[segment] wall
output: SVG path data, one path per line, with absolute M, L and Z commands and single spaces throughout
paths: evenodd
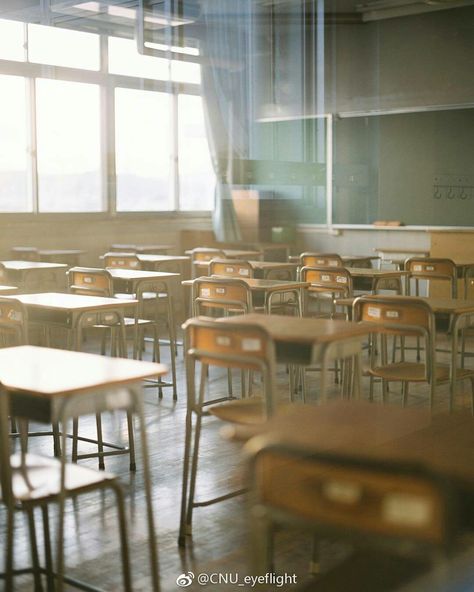
M 336 230 L 334 235 L 330 233 L 325 229 L 319 229 L 314 227 L 301 225 L 298 229 L 297 246 L 298 251 L 310 251 L 333 252 L 345 255 L 369 255 L 374 253 L 374 249 L 383 247 L 387 248 L 418 249 L 431 249 L 431 235 L 429 230 L 420 230 L 404 228 L 386 230 L 380 229 Z
M 87 254 L 82 257 L 81 264 L 95 266 L 99 264 L 99 256 L 108 250 L 112 243 L 171 244 L 176 246 L 175 253 L 180 253 L 180 231 L 184 229 L 203 230 L 211 229 L 210 215 L 160 213 L 162 214 L 132 214 L 112 216 L 104 214 L 98 215 L 76 214 L 40 215 L 36 216 L 0 215 L 0 254 L 3 259 L 10 257 L 9 250 L 12 246 L 33 246 L 46 249 L 60 248 L 86 250 Z

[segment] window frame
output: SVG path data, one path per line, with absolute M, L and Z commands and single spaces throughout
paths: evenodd
M 62 66 L 54 66 L 28 62 L 28 24 L 25 22 L 25 62 L 0 59 L 0 74 L 11 75 L 25 78 L 28 91 L 26 111 L 30 144 L 29 169 L 32 210 L 28 212 L 1 212 L 0 215 L 11 221 L 41 218 L 45 220 L 69 219 L 73 216 L 94 220 L 105 220 L 113 216 L 141 219 L 145 215 L 154 215 L 168 219 L 198 217 L 209 214 L 211 210 L 180 211 L 179 194 L 178 115 L 178 94 L 201 96 L 200 84 L 158 80 L 108 73 L 108 35 L 99 35 L 100 70 L 86 70 Z M 52 79 L 67 82 L 79 82 L 98 85 L 100 94 L 100 156 L 102 188 L 101 202 L 103 209 L 99 212 L 39 212 L 39 203 L 37 155 L 36 94 L 36 78 Z M 172 94 L 172 129 L 173 169 L 170 180 L 172 187 L 170 203 L 171 210 L 118 211 L 116 196 L 115 139 L 115 88 L 143 90 Z M 189 56 L 193 62 L 197 61 L 195 56 Z

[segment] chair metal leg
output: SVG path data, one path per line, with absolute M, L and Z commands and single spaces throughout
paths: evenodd
M 409 388 L 409 382 L 405 381 L 402 384 L 402 394 L 403 402 L 402 400 L 403 407 L 406 407 L 408 398 Z
M 201 411 L 197 413 L 194 438 L 191 462 L 191 469 L 189 483 L 189 489 L 188 502 L 186 516 L 186 530 L 189 534 L 192 530 L 192 519 L 196 486 L 199 452 L 200 439 L 202 423 L 202 418 Z
M 45 561 L 46 573 L 48 592 L 54 592 L 55 588 L 54 579 L 53 566 L 52 553 L 50 532 L 49 519 L 48 506 L 46 505 L 41 506 L 43 521 L 44 545 Z
M 5 561 L 5 590 L 13 590 L 13 578 L 14 556 L 14 529 L 15 511 L 12 506 L 8 505 L 7 508 L 7 519 L 6 538 Z
M 77 462 L 78 450 L 78 439 L 79 419 L 74 417 L 73 422 L 72 447 L 72 462 L 76 463 Z M 64 449 L 63 451 L 64 455 L 66 453 L 66 449 Z M 64 427 L 63 425 L 63 429 L 65 429 Z
M 124 586 L 125 592 L 132 592 L 132 585 L 129 553 L 125 509 L 123 492 L 118 483 L 111 482 L 110 485 L 116 496 L 117 511 L 119 526 L 119 531 L 121 547 L 121 558 Z
M 102 426 L 102 420 L 101 415 L 99 412 L 96 416 L 97 441 L 99 457 L 98 461 L 99 463 L 99 470 L 105 470 L 105 465 L 103 453 L 104 451 L 103 441 Z
M 178 542 L 179 546 L 184 547 L 186 540 L 186 535 L 192 533 L 187 531 L 186 522 L 186 513 L 188 490 L 190 456 L 192 437 L 192 418 L 193 412 L 189 407 L 186 414 L 185 429 L 185 446 L 183 462 L 182 490 L 181 495 L 181 503 L 180 524 Z
M 43 592 L 39 559 L 37 542 L 36 531 L 34 520 L 34 509 L 30 506 L 26 511 L 28 522 L 29 534 L 30 538 L 31 554 L 31 558 L 33 570 L 34 580 L 35 592 Z
M 130 471 L 136 471 L 135 446 L 134 433 L 134 429 L 133 414 L 129 411 L 127 411 L 127 419 L 128 435 L 129 445 L 130 467 Z

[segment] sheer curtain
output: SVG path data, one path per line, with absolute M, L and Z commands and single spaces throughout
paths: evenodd
M 253 47 L 252 0 L 203 0 L 200 24 L 200 49 L 203 60 L 202 71 L 202 89 L 210 149 L 217 180 L 215 206 L 213 214 L 213 226 L 217 240 L 230 242 L 240 240 L 241 235 L 232 200 L 231 190 L 234 180 L 233 159 L 249 159 L 249 139 L 252 120 L 251 52 Z

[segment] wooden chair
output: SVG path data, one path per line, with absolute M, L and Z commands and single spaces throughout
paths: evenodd
M 225 254 L 222 250 L 214 248 L 203 248 L 196 248 L 192 249 L 191 254 L 191 264 L 192 278 L 198 277 L 199 273 L 199 268 L 196 264 L 200 262 L 209 262 L 213 259 L 224 259 L 226 258 Z
M 83 584 L 65 576 L 63 556 L 64 507 L 66 498 L 75 498 L 82 494 L 97 490 L 111 489 L 115 496 L 117 507 L 121 548 L 121 560 L 125 590 L 132 591 L 123 492 L 115 477 L 108 473 L 95 471 L 91 469 L 57 460 L 25 453 L 11 455 L 8 430 L 9 400 L 8 393 L 0 386 L 0 469 L 1 489 L 0 502 L 6 509 L 5 564 L 5 582 L 6 590 L 14 590 L 14 570 L 15 514 L 20 511 L 26 514 L 28 521 L 33 570 L 35 581 L 35 590 L 41 590 L 42 574 L 46 575 L 48 590 L 63 590 L 63 581 L 73 585 Z M 55 574 L 53 568 L 48 506 L 54 503 L 59 509 L 57 541 L 57 561 Z M 41 507 L 44 532 L 44 545 L 45 567 L 40 567 L 34 510 Z
M 114 298 L 113 279 L 107 270 L 96 268 L 73 267 L 67 272 L 69 287 L 69 292 L 76 294 Z M 158 336 L 156 324 L 150 320 L 138 318 L 138 308 L 134 318 L 127 317 L 123 318 L 125 328 L 134 328 L 133 351 L 133 357 L 141 360 L 143 347 L 144 332 L 145 328 L 151 328 L 153 332 L 154 347 L 152 361 L 159 362 Z M 117 344 L 121 339 L 122 335 L 120 319 L 113 318 L 109 324 L 94 325 L 94 329 L 102 329 L 104 337 L 102 341 L 101 354 L 105 355 L 105 338 L 110 331 L 111 335 L 111 354 L 116 356 L 118 351 L 123 352 L 122 355 L 126 355 L 126 347 L 123 341 L 117 348 Z
M 410 285 L 410 280 L 415 279 L 415 295 L 419 296 L 419 284 L 420 280 L 425 280 L 429 283 L 432 280 L 439 280 L 449 282 L 451 295 L 452 298 L 457 298 L 457 272 L 455 263 L 451 259 L 420 257 L 413 257 L 405 260 L 405 270 L 409 272 L 406 278 L 407 284 L 406 294 L 411 294 Z
M 247 261 L 243 261 L 232 259 L 216 259 L 218 258 L 210 260 L 209 266 L 209 275 L 211 276 L 216 275 L 230 277 L 250 278 L 254 277 L 254 272 L 252 266 Z
M 151 320 L 139 318 L 139 311 L 137 306 L 134 317 L 119 317 L 115 315 L 104 315 L 101 322 L 85 328 L 91 328 L 102 332 L 101 352 L 103 356 L 106 352 L 106 339 L 110 335 L 111 349 L 111 355 L 127 357 L 126 338 L 125 332 L 127 328 L 133 329 L 133 358 L 142 359 L 142 354 L 146 329 L 152 330 L 153 347 L 152 362 L 160 362 L 159 347 L 159 336 L 157 323 Z M 114 298 L 113 280 L 108 271 L 100 268 L 91 268 L 75 267 L 68 270 L 69 292 L 76 294 Z M 97 413 L 96 418 L 99 463 L 99 469 L 105 469 L 104 457 L 116 454 L 114 444 L 104 443 L 102 436 L 102 420 L 101 415 Z M 73 461 L 88 457 L 77 453 L 77 441 L 82 439 L 78 434 L 79 419 L 75 419 L 73 423 Z M 127 419 L 129 441 L 133 442 L 133 421 L 130 412 Z M 159 396 L 162 397 L 162 388 L 169 384 L 158 382 Z M 104 451 L 104 446 L 111 447 L 112 451 Z M 133 458 L 130 463 L 133 469 L 136 464 Z M 83 341 L 80 336 L 79 342 Z
M 369 458 L 352 457 L 334 452 L 325 452 L 282 440 L 272 433 L 251 439 L 245 446 L 249 469 L 252 573 L 265 573 L 273 570 L 272 534 L 276 526 L 283 527 L 291 526 L 313 532 L 319 538 L 335 539 L 350 543 L 360 550 L 328 573 L 319 575 L 316 587 L 309 588 L 326 592 L 336 590 L 392 590 L 400 588 L 392 584 L 401 580 L 401 571 L 406 579 L 426 567 L 426 561 L 436 562 L 450 554 L 461 531 L 460 510 L 457 497 L 450 481 L 437 474 L 412 464 L 387 460 L 383 462 Z M 365 548 L 369 567 L 357 569 Z M 386 571 L 376 565 L 379 560 Z M 371 574 L 372 570 L 378 575 L 374 578 Z M 315 565 L 318 557 L 312 557 Z
M 133 253 L 127 253 L 109 252 L 103 255 L 103 259 L 105 268 L 111 267 L 112 268 L 133 269 L 137 270 L 141 269 L 141 263 L 138 257 Z
M 185 546 L 186 535 L 192 535 L 192 517 L 194 508 L 213 504 L 241 493 L 241 491 L 227 494 L 202 502 L 195 502 L 195 494 L 202 420 L 209 412 L 225 421 L 250 425 L 261 422 L 267 417 L 273 414 L 276 406 L 275 371 L 276 360 L 274 343 L 263 328 L 243 323 L 238 326 L 221 321 L 201 317 L 188 320 L 185 324 L 185 354 L 187 385 L 187 404 L 186 427 L 179 539 L 180 546 Z M 233 401 L 234 397 L 228 394 L 217 395 L 206 400 L 206 386 L 209 365 L 229 369 L 240 369 L 242 376 L 241 400 Z M 263 398 L 248 397 L 244 378 L 246 370 L 261 372 L 263 379 Z M 199 362 L 200 367 L 199 389 L 196 388 L 196 366 Z
M 169 335 L 169 340 L 165 342 L 170 348 L 170 353 L 172 370 L 173 382 L 169 384 L 173 385 L 173 399 L 177 400 L 175 357 L 177 353 L 176 322 L 172 300 L 172 297 L 165 285 L 157 279 L 156 284 L 159 289 L 155 290 L 148 289 L 142 290 L 136 294 L 121 294 L 115 293 L 115 296 L 121 298 L 137 298 L 140 302 L 140 317 L 143 318 L 149 314 L 155 323 L 162 322 L 167 328 Z M 142 267 L 139 257 L 133 253 L 122 253 L 108 252 L 103 257 L 105 267 L 124 269 L 140 270 Z M 160 397 L 163 395 L 160 389 Z
M 374 336 L 378 335 L 381 341 L 380 360 L 376 358 L 376 348 L 372 346 L 369 373 L 371 377 L 370 395 L 372 399 L 373 378 L 382 379 L 382 391 L 384 403 L 388 398 L 388 386 L 390 382 L 402 383 L 403 406 L 407 403 L 409 382 L 428 383 L 430 387 L 430 406 L 433 408 L 436 386 L 450 382 L 450 366 L 437 364 L 435 346 L 436 337 L 435 318 L 430 306 L 424 301 L 417 298 L 401 298 L 385 296 L 363 296 L 355 300 L 353 306 L 353 321 L 368 323 L 374 326 Z M 418 338 L 421 342 L 421 348 L 424 353 L 424 361 L 406 361 L 403 347 L 401 362 L 388 361 L 387 348 L 387 336 L 399 336 L 403 338 Z M 474 371 L 461 368 L 457 370 L 457 380 L 470 379 L 472 388 L 471 406 L 474 412 Z
M 302 281 L 310 282 L 311 284 L 307 291 L 307 296 L 317 302 L 319 306 L 324 302 L 329 302 L 330 308 L 326 314 L 322 313 L 320 307 L 318 316 L 325 316 L 329 318 L 335 318 L 338 316 L 337 309 L 337 300 L 341 298 L 352 298 L 353 294 L 353 286 L 351 274 L 346 268 L 341 267 L 333 268 L 335 267 L 305 266 L 300 271 L 300 276 Z M 348 318 L 348 311 L 342 314 L 344 318 Z
M 196 316 L 205 312 L 209 315 L 210 313 L 215 312 L 221 316 L 225 316 L 231 314 L 238 314 L 247 313 L 252 311 L 252 296 L 250 290 L 245 282 L 234 277 L 224 278 L 210 277 L 194 279 L 192 293 L 193 315 Z
M 302 267 L 344 267 L 344 263 L 340 255 L 331 253 L 323 253 L 305 252 L 300 255 L 300 263 Z

